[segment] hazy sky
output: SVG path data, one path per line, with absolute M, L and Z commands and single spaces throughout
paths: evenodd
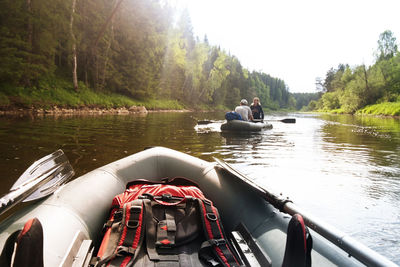
M 350 66 L 373 63 L 376 48 L 380 33 L 386 30 L 391 30 L 399 43 L 400 39 L 400 0 L 263 0 L 174 0 L 188 8 L 192 21 L 194 34 L 202 39 L 207 34 L 210 44 L 217 45 L 239 58 L 243 66 L 251 70 L 261 71 L 284 80 L 291 92 L 315 92 L 315 77 L 325 78 L 326 72 L 332 67 L 336 68 L 341 62 Z

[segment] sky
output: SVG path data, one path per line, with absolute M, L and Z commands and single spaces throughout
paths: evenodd
M 369 65 L 374 64 L 374 53 L 378 46 L 377 42 L 380 34 L 386 30 L 391 30 L 400 44 L 400 0 L 244 0 L 171 0 L 177 2 L 179 6 L 188 8 L 191 17 L 194 35 L 202 40 L 206 34 L 210 44 L 219 46 L 231 54 L 237 57 L 245 68 L 263 72 L 285 81 L 291 92 L 316 92 L 315 77 L 325 78 L 327 71 L 331 68 L 336 68 L 341 63 L 353 66 L 364 64 Z

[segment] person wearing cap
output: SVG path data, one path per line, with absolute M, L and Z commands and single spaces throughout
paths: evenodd
M 260 99 L 258 97 L 254 97 L 253 102 L 250 106 L 250 108 L 252 112 L 253 118 L 256 120 L 263 120 L 264 118 L 264 114 L 261 106 Z
M 244 121 L 252 121 L 253 119 L 252 111 L 251 110 L 246 99 L 242 99 L 240 102 L 240 106 L 238 106 L 235 108 L 235 112 L 239 113 Z

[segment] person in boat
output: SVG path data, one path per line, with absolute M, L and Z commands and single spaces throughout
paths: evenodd
M 252 112 L 250 108 L 246 99 L 242 99 L 240 102 L 240 105 L 235 108 L 235 112 L 239 113 L 244 121 L 253 121 L 253 117 Z
M 250 106 L 250 108 L 252 112 L 253 118 L 256 120 L 263 120 L 264 118 L 264 113 L 261 106 L 260 99 L 258 97 L 254 97 L 253 102 Z

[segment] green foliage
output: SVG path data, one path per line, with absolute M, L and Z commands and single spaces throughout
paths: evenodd
M 185 105 L 202 108 L 208 107 L 219 108 L 236 106 L 241 98 L 246 98 L 250 103 L 253 97 L 258 96 L 265 109 L 293 108 L 298 103 L 290 94 L 284 81 L 260 72 L 252 72 L 242 67 L 239 59 L 216 46 L 210 45 L 207 38 L 202 42 L 194 38 L 189 13 L 185 10 L 179 14 L 167 2 L 159 0 L 138 0 L 134 1 L 108 0 L 77 0 L 74 12 L 72 12 L 72 1 L 54 0 L 48 1 L 2 0 L 0 4 L 0 57 L 0 85 L 2 89 L 1 106 L 15 105 L 25 107 L 40 107 L 56 105 L 62 107 L 116 107 L 142 104 L 152 108 L 182 109 Z M 77 77 L 80 83 L 76 92 L 72 85 L 73 59 L 76 54 L 77 61 Z
M 59 108 L 80 108 L 84 107 L 101 108 L 119 108 L 124 107 L 128 108 L 132 106 L 144 106 L 149 109 L 181 110 L 186 108 L 176 100 L 164 99 L 156 100 L 152 99 L 144 101 L 133 100 L 125 96 L 113 93 L 104 93 L 96 92 L 87 87 L 82 83 L 79 84 L 80 91 L 76 92 L 69 81 L 54 79 L 40 80 L 38 87 L 32 88 L 17 87 L 19 88 L 4 87 L 0 93 L 0 108 L 6 108 L 11 104 L 15 106 L 29 108 L 33 107 L 38 108 L 48 108 L 56 106 Z
M 400 53 L 396 53 L 398 54 L 388 60 L 382 60 L 378 61 L 375 65 L 376 70 L 381 76 L 382 83 L 381 87 L 383 88 L 384 101 L 394 101 L 400 94 Z
M 296 110 L 296 100 L 291 94 L 289 97 L 288 105 L 288 109 L 291 110 Z
M 387 30 L 380 34 L 378 42 L 378 61 L 381 60 L 387 60 L 393 57 L 398 51 L 398 47 L 396 43 L 396 39 L 394 36 L 393 32 L 389 31 L 391 30 Z
M 212 100 L 212 96 L 217 89 L 221 88 L 223 82 L 230 73 L 230 72 L 226 67 L 227 56 L 224 52 L 220 51 L 219 50 L 217 59 L 213 62 L 213 67 L 210 72 L 206 81 L 206 86 L 204 87 L 208 89 L 209 90 L 204 90 L 205 92 L 203 97 L 204 97 L 208 100 Z
M 351 68 L 347 65 L 340 64 L 337 69 L 330 69 L 327 73 L 324 84 L 325 93 L 319 103 L 321 107 L 319 110 L 340 112 L 345 113 L 354 113 L 358 110 L 363 110 L 362 113 L 385 114 L 389 115 L 396 114 L 396 110 L 392 111 L 392 104 L 383 104 L 380 108 L 375 110 L 375 107 L 363 109 L 364 107 L 378 103 L 390 102 L 395 101 L 400 95 L 400 55 L 397 50 L 396 39 L 391 31 L 386 31 L 380 35 L 378 42 L 378 52 L 377 61 L 371 66 L 367 68 L 364 64 Z
M 399 116 L 400 114 L 400 102 L 385 102 L 385 103 L 370 105 L 363 108 L 358 111 L 357 110 L 357 114 L 363 114 L 380 115 L 384 115 Z
M 2 92 L 0 92 L 0 107 L 8 107 L 10 104 L 9 98 Z
M 294 93 L 290 95 L 293 96 L 295 98 L 296 102 L 296 110 L 302 110 L 303 108 L 308 109 L 305 107 L 309 106 L 310 102 L 314 100 L 316 103 L 316 100 L 320 99 L 321 96 L 320 93 Z M 315 109 L 315 105 L 313 103 L 314 107 Z
M 325 107 L 324 109 L 322 98 L 317 99 L 319 100 L 313 100 L 309 101 L 308 105 L 301 108 L 301 111 L 308 112 L 314 111 L 321 112 L 326 112 L 328 111 Z M 330 112 L 334 111 L 333 110 L 329 110 L 329 113 Z
M 234 109 L 235 106 L 237 106 L 241 99 L 240 93 L 240 89 L 236 87 L 234 87 L 229 90 L 226 97 L 226 105 L 232 109 Z
M 330 110 L 339 108 L 340 106 L 339 100 L 339 96 L 338 92 L 326 92 L 322 97 L 322 101 L 324 109 Z
M 139 105 L 144 106 L 148 109 L 151 110 L 161 109 L 162 110 L 181 110 L 186 108 L 181 104 L 178 101 L 174 100 L 164 99 L 166 100 L 151 100 L 142 102 L 141 101 Z
M 301 110 L 304 111 L 313 111 L 317 109 L 317 101 L 315 100 L 311 100 L 308 105 L 309 106 L 303 106 Z

